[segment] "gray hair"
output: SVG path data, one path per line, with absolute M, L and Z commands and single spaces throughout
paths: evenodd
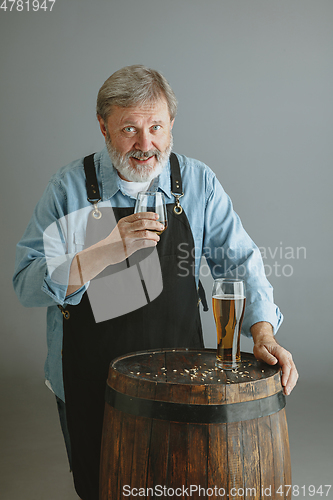
M 163 75 L 157 71 L 146 67 L 142 65 L 131 65 L 123 68 L 117 71 L 106 80 L 98 92 L 96 110 L 97 114 L 106 122 L 113 105 L 126 108 L 151 102 L 156 102 L 164 96 L 168 105 L 171 121 L 175 118 L 177 111 L 177 100 L 173 91 L 169 84 Z

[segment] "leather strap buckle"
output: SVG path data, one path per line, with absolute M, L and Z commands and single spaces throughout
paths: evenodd
M 171 193 L 175 198 L 176 199 L 174 208 L 173 209 L 173 210 L 176 215 L 180 215 L 183 211 L 183 209 L 180 204 L 179 199 L 180 198 L 185 195 L 184 194 L 184 193 L 179 194 L 172 192 Z

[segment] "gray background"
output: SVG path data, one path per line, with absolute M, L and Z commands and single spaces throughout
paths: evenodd
M 11 285 L 15 248 L 50 177 L 58 168 L 103 146 L 94 111 L 97 91 L 107 77 L 116 70 L 128 64 L 141 63 L 160 70 L 172 85 L 179 101 L 179 110 L 174 127 L 175 151 L 203 161 L 211 167 L 232 199 L 247 231 L 266 255 L 265 262 L 276 300 L 286 318 L 276 339 L 292 353 L 300 373 L 300 381 L 287 402 L 294 485 L 327 484 L 332 483 L 331 378 L 332 341 L 331 337 L 332 229 L 331 167 L 333 152 L 332 94 L 333 0 L 125 0 L 117 1 L 57 0 L 52 12 L 0 12 L 1 66 L 0 94 L 1 98 L 1 178 L 2 272 L 0 374 L 1 401 L 0 412 L 0 495 L 3 500 L 64 500 L 76 498 L 69 475 L 53 397 L 43 385 L 43 368 L 46 352 L 45 309 L 25 309 L 19 304 Z M 216 346 L 212 310 L 203 316 L 206 346 Z M 242 338 L 242 350 L 251 350 L 252 342 Z M 204 276 L 203 280 L 209 297 L 212 280 Z M 333 498 L 332 490 L 326 498 Z

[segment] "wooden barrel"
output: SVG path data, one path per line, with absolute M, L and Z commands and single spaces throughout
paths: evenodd
M 291 498 L 284 485 L 291 485 L 291 472 L 288 434 L 279 366 L 270 366 L 256 360 L 252 354 L 242 353 L 242 364 L 236 371 L 222 371 L 215 367 L 216 351 L 208 349 L 203 350 L 177 349 L 139 352 L 120 357 L 111 363 L 106 391 L 106 399 L 101 458 L 100 500 L 115 500 L 127 498 L 191 498 L 209 499 L 232 498 L 239 500 L 250 500 Z

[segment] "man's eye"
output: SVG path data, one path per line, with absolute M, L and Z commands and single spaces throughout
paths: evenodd
M 129 133 L 135 132 L 135 128 L 131 126 L 127 127 L 125 127 L 124 130 L 126 132 L 131 132 Z
M 153 130 L 157 131 L 155 130 L 160 130 L 161 128 L 161 126 L 159 125 L 155 125 L 151 128 L 153 128 Z

